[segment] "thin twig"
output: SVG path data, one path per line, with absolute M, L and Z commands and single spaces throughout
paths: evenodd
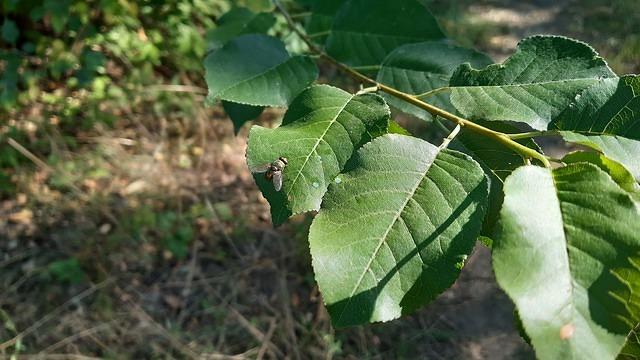
M 12 138 L 7 139 L 8 144 L 21 154 L 30 160 L 39 167 L 44 170 L 51 172 L 54 170 L 47 164 L 32 153 L 27 149 Z
M 116 286 L 115 290 L 120 294 L 121 298 L 126 299 L 125 301 L 129 303 L 133 309 L 134 314 L 138 317 L 139 321 L 148 323 L 157 330 L 158 334 L 165 338 L 173 348 L 189 358 L 195 359 L 199 359 L 200 355 L 183 343 L 173 335 L 163 326 L 156 322 L 151 315 L 150 315 L 137 303 L 132 300 L 130 295 L 129 295 L 119 287 Z
M 268 339 L 264 333 L 257 328 L 238 311 L 232 306 L 229 305 L 227 306 L 231 313 L 238 321 L 240 325 L 244 328 L 258 341 L 262 343 L 266 343 L 270 351 L 272 351 L 280 358 L 284 357 L 284 353 L 274 344 Z
M 31 334 L 44 324 L 57 316 L 63 312 L 69 304 L 80 301 L 88 296 L 112 283 L 114 279 L 108 279 L 98 284 L 94 285 L 68 300 L 48 314 L 43 317 L 11 339 L 1 344 L 0 345 L 0 352 L 5 350 L 9 347 L 15 345 L 17 341 Z
M 46 354 L 56 350 L 61 347 L 73 342 L 77 340 L 94 334 L 107 329 L 111 327 L 116 320 L 112 320 L 112 321 L 89 328 L 81 331 L 77 333 L 63 339 L 51 345 L 39 352 L 39 354 L 46 355 Z
M 277 326 L 277 322 L 273 317 L 270 322 L 270 325 L 257 355 L 256 360 L 262 360 L 268 349 L 269 343 L 274 333 Z
M 144 91 L 150 92 L 154 91 L 173 92 L 192 93 L 202 95 L 207 95 L 208 90 L 197 86 L 185 85 L 159 84 L 161 85 L 156 85 L 148 86 Z

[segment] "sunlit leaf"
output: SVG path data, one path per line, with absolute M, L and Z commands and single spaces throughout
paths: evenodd
M 337 177 L 325 197 L 322 206 L 311 227 L 309 238 L 316 278 L 334 326 L 346 326 L 378 321 L 388 321 L 412 311 L 433 299 L 455 281 L 478 236 L 487 204 L 488 183 L 480 166 L 467 155 L 449 150 L 443 150 L 421 139 L 401 135 L 389 134 L 378 138 L 365 146 L 357 153 L 352 170 Z
M 365 143 L 387 131 L 389 119 L 389 109 L 382 98 L 373 94 L 353 95 L 336 88 L 324 85 L 309 87 L 296 98 L 286 113 L 281 126 L 275 129 L 253 126 L 250 132 L 247 153 L 247 161 L 250 169 L 255 169 L 280 157 L 286 157 L 289 162 L 283 172 L 284 178 L 282 191 L 276 192 L 272 184 L 266 180 L 264 174 L 255 174 L 254 178 L 263 194 L 270 203 L 273 224 L 281 224 L 291 215 L 318 209 L 328 186 L 341 171 L 355 150 Z
M 614 182 L 609 175 L 594 165 L 581 163 L 553 170 L 532 166 L 525 166 L 515 171 L 505 182 L 505 199 L 493 245 L 493 263 L 497 281 L 515 303 L 524 327 L 539 359 L 614 359 L 624 345 L 626 336 L 637 322 L 640 315 L 640 213 L 629 195 Z
M 563 162 L 568 164 L 584 162 L 594 164 L 604 171 L 623 189 L 629 193 L 635 199 L 640 199 L 640 186 L 632 175 L 624 165 L 602 154 L 591 152 L 578 151 L 565 155 L 562 159 Z
M 582 91 L 604 80 L 615 76 L 604 60 L 587 44 L 567 38 L 554 36 L 534 36 L 521 41 L 516 52 L 502 64 L 491 65 L 481 70 L 476 70 L 468 65 L 461 65 L 451 77 L 451 102 L 463 115 L 472 119 L 482 119 L 492 121 L 513 121 L 525 123 L 535 129 L 544 130 L 566 109 Z

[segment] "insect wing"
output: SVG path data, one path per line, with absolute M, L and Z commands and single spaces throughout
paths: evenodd
M 250 167 L 250 171 L 253 173 L 264 173 L 268 171 L 270 169 L 271 165 L 272 164 L 268 163 L 266 164 L 265 164 L 253 167 Z
M 280 191 L 282 187 L 283 181 L 282 172 L 280 171 L 275 171 L 274 173 L 273 171 L 273 175 L 272 179 L 274 187 L 276 191 Z

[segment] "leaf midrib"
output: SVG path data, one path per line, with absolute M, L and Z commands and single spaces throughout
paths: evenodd
M 337 120 L 342 113 L 345 109 L 348 104 L 355 98 L 356 94 L 352 94 L 345 102 L 336 113 L 336 115 L 329 121 L 327 126 L 322 134 L 318 138 L 315 143 L 313 147 L 307 155 L 296 176 L 287 190 L 286 194 L 287 198 L 295 185 L 298 179 L 302 173 L 312 154 L 315 153 L 317 148 L 329 130 Z
M 400 206 L 398 211 L 393 218 L 391 222 L 380 239 L 375 249 L 363 271 L 351 292 L 349 296 L 349 300 L 338 318 L 337 323 L 339 323 L 342 317 L 348 308 L 355 293 L 360 286 L 364 278 L 364 277 L 371 267 L 373 261 L 384 244 L 389 233 L 402 214 L 407 205 L 425 178 L 429 170 L 433 164 L 437 156 L 442 149 L 437 148 L 437 152 L 433 157 L 433 161 L 427 165 L 425 171 L 420 173 L 421 175 L 413 188 L 410 192 L 407 192 L 407 196 L 402 206 Z
M 562 223 L 562 233 L 564 240 L 564 244 L 563 248 L 567 265 L 570 286 L 570 291 L 569 306 L 571 306 L 571 325 L 575 326 L 574 321 L 575 316 L 580 313 L 574 301 L 575 297 L 575 289 L 576 285 L 572 276 L 573 273 L 571 263 L 569 256 L 569 241 L 567 237 L 567 230 L 565 224 L 566 224 L 562 208 L 561 200 L 559 196 L 559 191 L 554 174 L 551 171 L 551 178 L 559 208 L 560 219 Z M 576 354 L 576 344 L 570 337 L 569 342 L 572 354 Z M 566 324 L 562 324 L 564 327 Z
M 453 90 L 454 89 L 463 89 L 486 88 L 514 88 L 528 86 L 540 86 L 552 84 L 563 83 L 570 83 L 587 81 L 591 81 L 596 82 L 601 80 L 597 78 L 586 77 L 588 78 L 578 78 L 558 80 L 539 82 L 519 83 L 515 84 L 493 85 L 463 85 L 461 86 L 451 85 L 447 87 Z

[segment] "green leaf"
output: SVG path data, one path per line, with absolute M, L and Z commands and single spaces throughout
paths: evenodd
M 491 65 L 481 70 L 475 70 L 466 64 L 459 67 L 451 78 L 451 103 L 467 118 L 495 121 L 513 121 L 526 123 L 534 129 L 543 130 L 564 111 L 581 92 L 605 78 L 616 77 L 604 60 L 587 44 L 567 38 L 554 36 L 534 36 L 521 41 L 516 52 L 502 64 Z
M 493 140 L 470 131 L 463 130 L 450 145 L 451 148 L 465 153 L 473 157 L 481 166 L 488 177 L 490 186 L 489 206 L 483 226 L 482 235 L 491 236 L 501 208 L 503 199 L 503 182 L 514 170 L 524 164 L 524 160 L 521 155 L 515 152 L 511 149 Z M 516 132 L 514 127 L 506 123 L 490 123 L 477 121 L 482 125 L 504 133 L 512 133 Z M 533 150 L 542 151 L 532 139 L 517 141 Z
M 629 75 L 619 78 L 604 79 L 588 89 L 578 96 L 572 106 L 565 110 L 553 124 L 556 129 L 577 131 L 600 134 L 614 134 L 633 139 L 640 140 L 640 76 L 634 75 Z
M 616 184 L 608 174 L 593 165 L 583 163 L 552 170 L 534 166 L 526 166 L 518 169 L 504 182 L 505 198 L 493 244 L 493 265 L 498 283 L 514 301 L 525 329 L 539 359 L 614 359 L 621 349 L 630 330 L 637 323 L 640 309 L 640 213 L 629 195 Z
M 234 128 L 235 133 L 237 134 L 242 126 L 247 122 L 256 119 L 263 111 L 265 107 L 259 106 L 255 106 L 240 104 L 232 102 L 226 101 L 222 101 L 222 105 L 225 111 L 232 121 Z
M 631 173 L 620 163 L 601 154 L 590 152 L 585 152 L 579 151 L 565 155 L 562 160 L 565 163 L 570 164 L 584 162 L 594 164 L 611 176 L 611 177 L 621 188 L 630 193 L 633 199 L 640 199 L 640 186 L 636 181 Z
M 276 192 L 273 185 L 266 180 L 264 174 L 255 174 L 254 177 L 261 191 L 270 203 L 273 223 L 277 225 L 282 223 L 291 215 L 318 209 L 328 186 L 341 171 L 356 149 L 373 138 L 386 132 L 390 115 L 388 107 L 382 98 L 375 94 L 353 95 L 336 88 L 324 85 L 309 87 L 295 99 L 285 115 L 281 126 L 275 129 L 269 129 L 253 125 L 249 135 L 247 154 L 247 161 L 250 169 L 256 169 L 281 157 L 286 157 L 289 161 L 283 172 L 283 191 Z
M 414 95 L 426 94 L 436 89 L 447 87 L 452 74 L 460 64 L 469 62 L 473 67 L 483 67 L 493 63 L 489 57 L 476 51 L 441 42 L 430 41 L 421 43 L 403 45 L 397 48 L 386 57 L 378 74 L 377 81 L 401 91 Z M 385 94 L 385 100 L 393 107 L 424 120 L 431 120 L 432 116 L 426 111 L 399 99 Z M 424 96 L 420 98 L 429 103 L 449 111 L 454 111 L 447 92 L 439 92 L 429 96 Z
M 6 17 L 1 30 L 2 39 L 11 44 L 15 44 L 18 38 L 20 33 L 18 28 L 14 21 L 7 19 Z
M 377 67 L 392 50 L 404 44 L 435 40 L 443 40 L 445 36 L 438 25 L 436 20 L 426 8 L 416 0 L 350 0 L 343 5 L 336 16 L 326 46 L 326 51 L 340 62 L 357 67 Z
M 388 134 L 376 139 L 357 152 L 352 170 L 338 176 L 323 200 L 322 208 L 312 223 L 309 238 L 314 270 L 325 303 L 335 326 L 348 326 L 370 322 L 391 320 L 414 310 L 430 301 L 454 282 L 474 244 L 479 233 L 487 203 L 488 184 L 480 166 L 467 155 L 449 150 L 443 150 L 421 139 L 402 135 Z
M 276 19 L 272 14 L 266 13 L 255 13 L 246 8 L 238 7 L 232 9 L 226 13 L 218 20 L 216 28 L 207 31 L 206 38 L 209 49 L 216 49 L 222 46 L 235 37 L 246 34 L 265 34 L 275 23 Z
M 216 99 L 220 99 L 255 106 L 287 106 L 293 98 L 314 81 L 318 75 L 318 69 L 311 58 L 303 56 L 290 57 L 281 41 L 272 37 L 254 34 L 241 36 L 229 42 L 219 49 L 213 52 L 205 59 L 206 81 L 209 88 L 208 103 L 215 103 Z
M 640 182 L 640 141 L 633 140 L 618 136 L 608 135 L 597 135 L 589 136 L 566 131 L 559 132 L 565 141 L 589 147 L 602 153 L 608 157 L 624 165 L 631 173 L 638 182 Z

